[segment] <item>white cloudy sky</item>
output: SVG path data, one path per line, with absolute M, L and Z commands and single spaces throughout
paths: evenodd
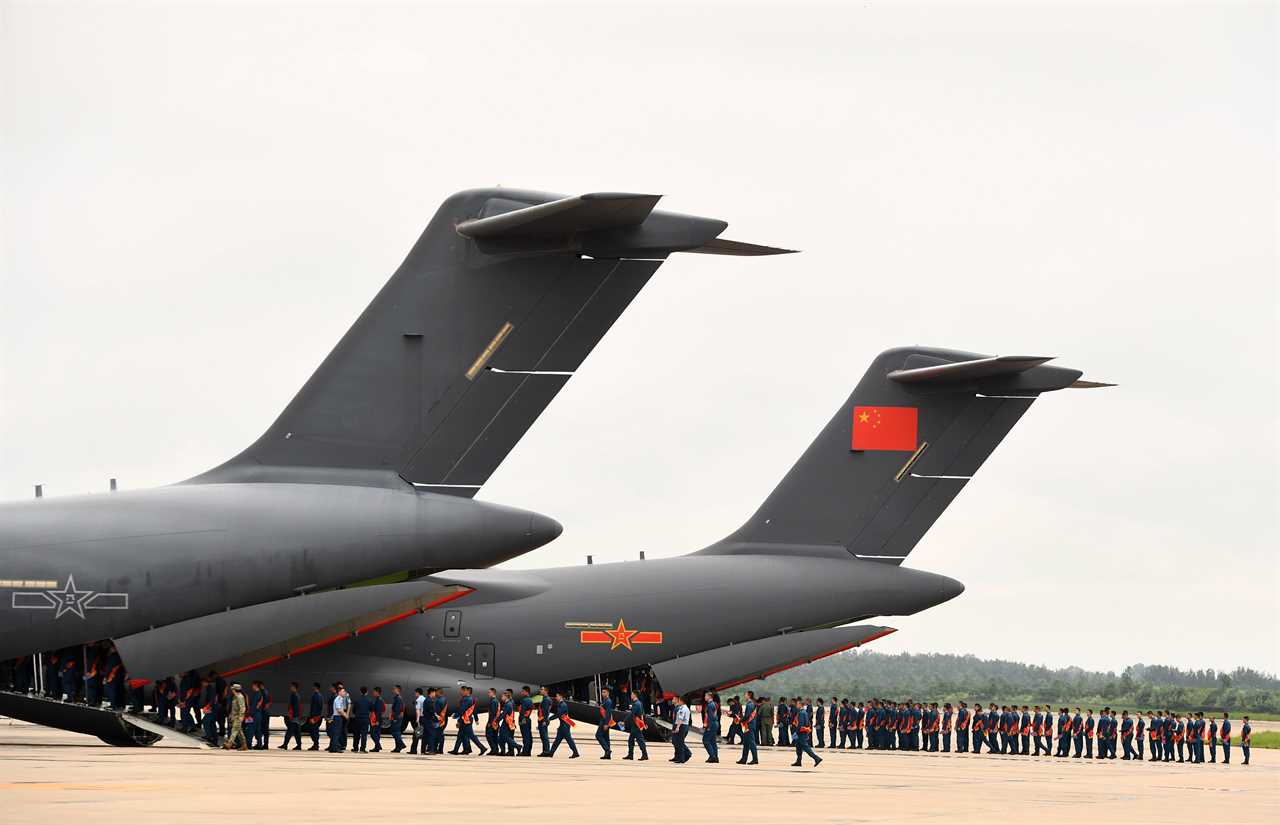
M 1273 6 L 900 7 L 879 1 L 839 7 L 397 8 L 226 4 L 207 7 L 0 2 L 0 97 L 3 101 L 0 336 L 0 498 L 26 498 L 37 481 L 53 496 L 102 489 L 113 474 L 128 488 L 175 482 L 220 462 L 259 435 L 398 264 L 444 195 L 466 187 L 497 184 L 568 192 L 619 190 L 666 193 L 665 207 L 730 220 L 729 238 L 803 248 L 803 255 L 759 260 L 681 256 L 666 265 L 496 475 L 481 496 L 550 513 L 567 527 L 559 541 L 516 562 L 525 567 L 681 554 L 713 542 L 750 514 L 851 389 L 873 354 L 891 345 L 922 343 L 995 353 L 1051 355 L 1119 388 L 1051 394 L 1038 403 L 911 556 L 910 565 L 959 577 L 969 588 L 959 600 L 897 624 L 878 650 L 950 651 L 1110 669 L 1136 661 L 1278 670 L 1276 13 Z

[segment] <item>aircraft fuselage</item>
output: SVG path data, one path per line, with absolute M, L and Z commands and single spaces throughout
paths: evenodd
M 46 499 L 0 505 L 0 554 L 6 569 L 0 572 L 0 659 L 134 633 L 173 622 L 411 569 L 434 571 L 462 565 L 499 563 L 550 541 L 561 531 L 557 522 L 538 514 L 490 503 L 417 491 L 409 485 L 385 487 L 335 484 L 235 483 L 173 486 L 140 491 Z

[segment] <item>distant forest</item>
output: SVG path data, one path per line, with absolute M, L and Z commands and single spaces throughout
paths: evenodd
M 798 695 L 857 699 L 886 698 L 931 702 L 966 701 L 1101 705 L 1132 709 L 1225 710 L 1273 714 L 1280 713 L 1280 680 L 1274 675 L 1240 667 L 1228 673 L 1209 670 L 1184 670 L 1162 665 L 1133 664 L 1120 673 L 1089 671 L 1076 667 L 1056 669 L 1023 663 L 944 654 L 886 654 L 851 650 L 732 689 L 731 694 L 751 689 L 771 697 Z

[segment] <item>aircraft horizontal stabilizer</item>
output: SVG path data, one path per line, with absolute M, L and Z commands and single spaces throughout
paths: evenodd
M 1067 388 L 1090 388 L 1115 386 L 1111 384 L 1080 380 L 1081 371 L 1058 367 L 1043 367 L 1054 358 L 1037 356 L 994 356 L 961 361 L 947 361 L 923 355 L 909 356 L 904 367 L 890 371 L 887 376 L 892 381 L 907 385 L 949 387 L 964 389 L 975 387 L 981 391 L 1041 392 Z
M 163 677 L 196 668 L 214 667 L 225 676 L 259 668 L 279 660 L 324 647 L 431 609 L 472 592 L 469 588 L 423 580 L 329 591 L 244 607 L 160 627 L 113 640 L 130 674 L 145 678 Z
M 719 648 L 654 664 L 653 669 L 664 691 L 683 696 L 701 690 L 720 690 L 758 679 L 859 646 L 894 632 L 894 628 L 870 625 L 854 625 L 842 627 L 789 633 Z
M 590 193 L 530 205 L 525 201 L 495 196 L 486 201 L 480 216 L 458 222 L 455 228 L 458 234 L 475 242 L 481 251 L 491 254 L 571 251 L 602 258 L 664 258 L 673 252 L 683 251 L 725 255 L 750 256 L 781 254 L 793 251 L 717 238 L 728 224 L 721 220 L 652 210 L 662 196 L 624 193 Z
M 461 222 L 457 227 L 458 234 L 473 240 L 518 237 L 533 238 L 557 238 L 574 233 L 636 226 L 644 222 L 662 196 L 624 193 L 590 193 L 584 195 L 564 198 Z

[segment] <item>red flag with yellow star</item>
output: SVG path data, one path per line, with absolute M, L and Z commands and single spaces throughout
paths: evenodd
M 853 411 L 852 442 L 851 449 L 855 451 L 875 450 L 914 451 L 917 447 L 918 408 L 912 407 L 879 407 L 855 406 Z

